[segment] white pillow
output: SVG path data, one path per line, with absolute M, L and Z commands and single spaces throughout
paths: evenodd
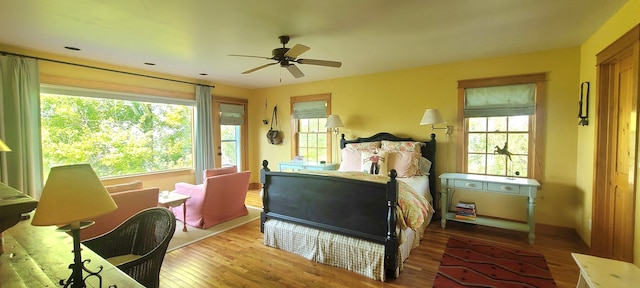
M 386 175 L 388 174 L 387 164 L 388 162 L 387 151 L 375 151 L 363 150 L 361 156 L 361 164 L 362 162 L 361 171 L 369 174 Z

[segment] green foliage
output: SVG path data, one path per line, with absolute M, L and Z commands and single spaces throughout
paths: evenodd
M 187 106 L 117 100 L 46 94 L 42 93 L 41 98 L 41 117 L 44 172 L 47 176 L 50 168 L 55 166 L 82 163 L 89 163 L 100 177 L 125 175 L 192 167 L 193 163 L 192 138 L 192 108 Z

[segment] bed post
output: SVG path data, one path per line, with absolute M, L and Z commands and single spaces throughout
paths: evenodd
M 397 219 L 397 212 L 398 190 L 397 173 L 395 169 L 392 169 L 389 173 L 390 179 L 387 183 L 387 203 L 388 207 L 387 226 L 387 237 L 385 243 L 385 273 L 387 277 L 395 278 L 399 275 L 398 266 L 398 243 L 396 231 Z
M 263 210 L 261 213 L 260 229 L 263 234 L 264 232 L 264 224 L 266 220 L 266 214 L 269 210 L 268 209 L 268 188 L 269 184 L 266 180 L 266 176 L 265 172 L 270 172 L 270 169 L 268 167 L 268 161 L 263 159 L 262 166 L 263 167 L 260 171 L 260 182 L 262 183 L 263 189 L 262 194 Z

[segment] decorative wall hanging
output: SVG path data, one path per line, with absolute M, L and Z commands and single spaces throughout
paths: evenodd
M 271 123 L 271 126 L 266 136 L 268 140 L 268 143 L 274 145 L 278 145 L 282 143 L 282 135 L 280 130 L 279 129 L 277 111 L 277 106 L 274 106 Z
M 578 123 L 581 126 L 587 126 L 588 124 L 589 101 L 589 93 L 590 83 L 588 82 L 582 82 L 580 86 L 579 112 L 579 115 L 578 115 L 580 119 Z

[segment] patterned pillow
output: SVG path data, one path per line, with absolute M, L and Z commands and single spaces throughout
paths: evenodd
M 374 151 L 367 150 L 363 150 L 361 156 L 361 171 L 369 174 L 384 175 L 388 175 L 388 160 L 387 151 L 380 151 L 372 150 Z
M 419 152 L 421 151 L 421 147 L 426 145 L 426 144 L 422 142 L 410 141 L 392 141 L 385 140 L 381 141 L 381 147 L 383 150 L 394 151 L 415 151 Z
M 421 175 L 430 175 L 429 172 L 432 165 L 432 162 L 428 159 L 424 157 L 420 157 L 419 162 L 419 170 Z
M 388 166 L 389 172 L 392 168 L 396 170 L 398 178 L 406 178 L 413 177 L 417 175 L 420 175 L 418 167 L 419 158 L 421 157 L 419 152 L 412 151 L 388 151 Z
M 347 149 L 348 148 L 352 148 L 360 150 L 375 150 L 380 148 L 381 146 L 381 142 L 379 141 L 376 141 L 372 142 L 368 142 L 354 143 L 350 143 L 346 144 Z

